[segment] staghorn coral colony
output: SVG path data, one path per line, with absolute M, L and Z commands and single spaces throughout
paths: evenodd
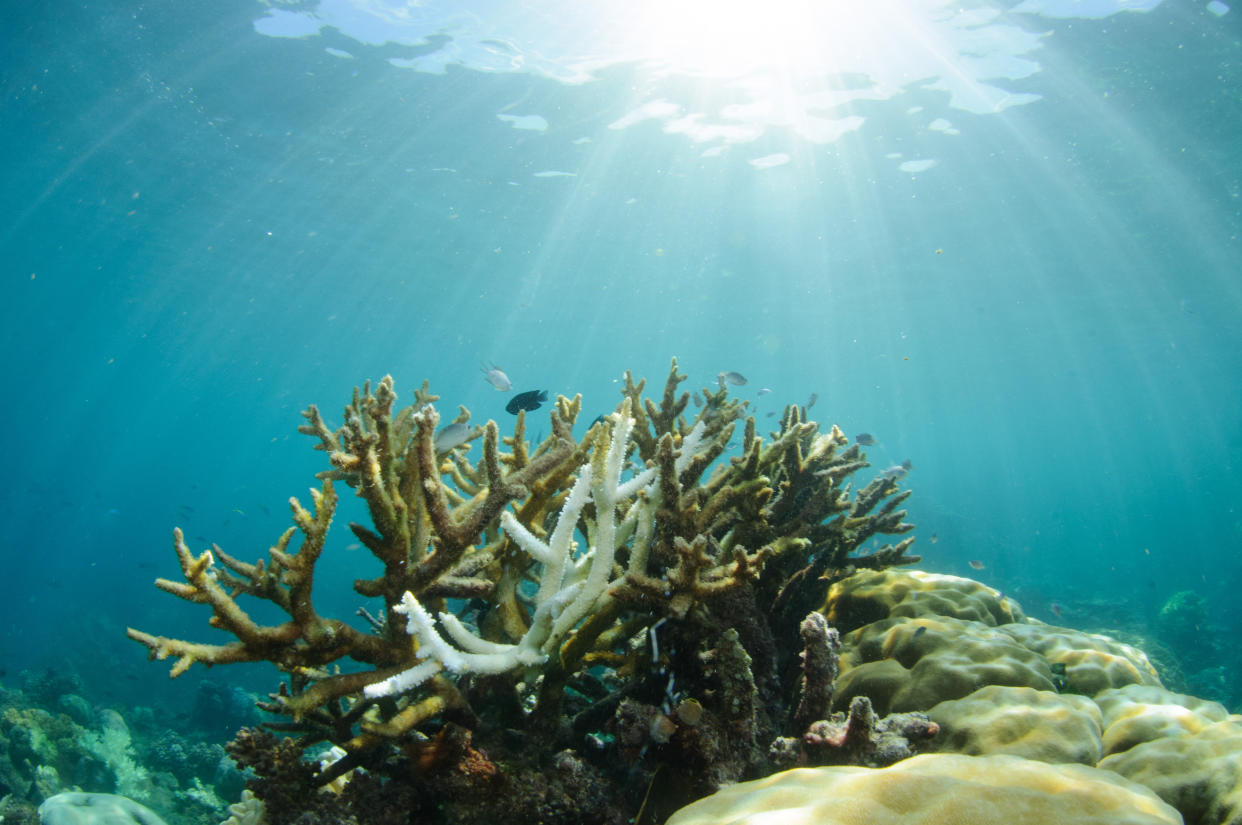
M 759 823 L 787 814 L 829 825 L 866 821 L 941 824 L 969 821 L 1242 825 L 1242 719 L 1216 703 L 1168 691 L 1144 651 L 1111 637 L 1038 622 L 997 590 L 970 579 L 895 568 L 916 561 L 907 535 L 871 552 L 862 546 L 908 533 L 898 473 L 852 484 L 867 457 L 835 427 L 823 432 L 800 407 L 789 407 L 767 439 L 727 389 L 686 394 L 675 360 L 657 403 L 627 374 L 621 404 L 575 437 L 580 399 L 557 399 L 547 440 L 527 442 L 525 412 L 503 439 L 494 421 L 472 429 L 464 407 L 445 431 L 426 383 L 401 409 L 390 377 L 356 391 L 336 431 L 311 407 L 301 428 L 330 459 L 310 510 L 291 498 L 294 524 L 253 564 L 214 548 L 195 555 L 174 531 L 184 581 L 157 580 L 158 588 L 211 608 L 210 624 L 233 635 L 231 643 L 205 644 L 128 631 L 179 676 L 196 663 L 271 662 L 284 674 L 278 689 L 260 704 L 270 721 L 242 729 L 226 749 L 249 780 L 226 825 L 456 823 Z M 322 616 L 315 606 L 314 577 L 343 484 L 366 502 L 372 524 L 348 527 L 382 565 L 383 573 L 352 585 L 364 604 L 351 619 Z M 246 609 L 258 601 L 283 621 L 262 625 Z M 38 783 L 10 756 L 14 782 Z M 470 442 L 482 440 L 481 460 L 469 461 Z
M 286 675 L 263 707 L 279 720 L 243 731 L 229 747 L 235 759 L 257 775 L 251 787 L 268 820 L 471 822 L 503 815 L 530 822 L 657 822 L 682 805 L 740 779 L 771 771 L 770 744 L 828 716 L 831 679 L 819 671 L 835 666 L 826 626 L 801 630 L 811 651 L 801 656 L 800 627 L 832 582 L 855 571 L 913 562 L 910 536 L 864 556 L 859 547 L 875 536 L 899 536 L 911 530 L 900 504 L 910 495 L 888 477 L 855 489 L 850 476 L 869 464 L 836 427 L 824 432 L 798 407 L 789 406 L 767 440 L 727 390 L 703 391 L 693 417 L 675 360 L 657 403 L 628 374 L 619 408 L 574 437 L 581 399 L 559 398 L 551 414 L 551 435 L 538 445 L 527 442 L 525 412 L 506 438 L 491 420 L 462 445 L 438 452 L 435 435 L 441 421 L 426 383 L 402 409 L 390 377 L 356 391 L 336 431 L 312 405 L 301 428 L 330 459 L 310 509 L 290 499 L 294 523 L 261 560 L 247 562 L 216 547 L 196 555 L 174 531 L 184 581 L 157 580 L 158 588 L 211 609 L 210 624 L 236 637 L 226 644 L 207 644 L 128 631 L 158 659 L 172 658 L 174 678 L 195 665 L 271 661 Z M 383 606 L 352 621 L 320 614 L 313 579 L 343 484 L 365 500 L 372 522 L 348 527 L 383 566 L 382 576 L 354 581 L 356 594 Z M 285 615 L 280 624 L 261 625 L 247 613 L 247 599 L 271 602 Z M 482 460 L 467 460 L 469 442 L 482 439 Z M 305 754 L 332 745 L 332 756 L 313 762 Z M 724 455 L 740 429 L 740 457 Z M 468 424 L 469 412 L 462 407 L 453 423 Z

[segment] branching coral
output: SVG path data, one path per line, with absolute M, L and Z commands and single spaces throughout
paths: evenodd
M 859 548 L 875 535 L 908 532 L 896 482 L 881 477 L 855 492 L 849 478 L 868 463 L 835 426 L 823 434 L 800 407 L 788 407 L 769 440 L 760 436 L 743 403 L 719 391 L 701 391 L 699 410 L 688 420 L 689 399 L 674 361 L 658 404 L 627 374 L 619 409 L 574 438 L 580 400 L 559 398 L 550 415 L 551 435 L 537 446 L 527 442 L 525 413 L 519 413 L 512 436 L 502 439 L 494 421 L 471 431 L 468 442 L 437 450 L 437 399 L 424 384 L 409 407 L 398 409 L 391 377 L 356 391 L 335 431 L 312 405 L 301 428 L 330 459 L 309 510 L 291 498 L 292 524 L 262 559 L 248 563 L 214 547 L 195 556 L 178 529 L 173 542 L 185 581 L 157 580 L 158 588 L 212 609 L 210 624 L 236 637 L 230 644 L 205 644 L 128 631 L 157 658 L 174 658 L 173 677 L 198 664 L 271 661 L 289 677 L 263 708 L 289 718 L 268 727 L 300 735 L 299 748 L 327 739 L 347 754 L 312 777 L 324 784 L 375 758 L 376 748 L 397 756 L 458 726 L 517 771 L 559 751 L 607 765 L 624 708 L 641 708 L 651 739 L 623 752 L 643 762 L 642 771 L 617 770 L 612 780 L 619 799 L 660 770 L 669 783 L 702 766 L 695 793 L 756 770 L 770 741 L 790 719 L 786 707 L 798 691 L 789 672 L 794 648 L 776 640 L 821 601 L 829 583 L 858 567 L 880 568 L 912 561 L 909 538 L 865 556 Z M 314 599 L 315 572 L 338 501 L 336 487 L 343 482 L 365 501 L 372 523 L 348 527 L 384 567 L 379 576 L 353 582 L 359 597 L 382 600 L 382 609 L 354 623 L 320 614 Z M 287 617 L 279 624 L 261 625 L 242 606 L 243 597 L 271 602 Z M 740 455 L 726 455 L 739 422 L 743 426 Z M 467 459 L 473 440 L 481 440 L 481 459 Z M 453 423 L 468 425 L 470 412 L 461 407 Z

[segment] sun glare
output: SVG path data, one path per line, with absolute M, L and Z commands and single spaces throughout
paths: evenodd
M 880 4 L 843 2 L 833 0 L 645 0 L 639 22 L 638 36 L 646 38 L 652 58 L 675 72 L 712 77 L 735 77 L 770 71 L 792 77 L 821 75 L 839 64 L 836 51 L 842 47 L 844 34 L 858 35 L 870 27 L 865 19 Z

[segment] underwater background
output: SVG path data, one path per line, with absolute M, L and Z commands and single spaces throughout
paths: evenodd
M 478 420 L 512 421 L 479 367 L 498 364 L 520 389 L 581 396 L 587 420 L 616 406 L 625 369 L 658 383 L 675 355 L 692 388 L 714 386 L 719 372 L 738 371 L 757 419 L 816 397 L 814 417 L 873 437 L 872 471 L 908 460 L 919 568 L 984 579 L 1043 620 L 1157 640 L 1177 661 L 1181 688 L 1242 711 L 1242 512 L 1242 151 L 1242 12 L 1216 1 L 1029 0 L 1019 3 L 636 4 L 316 2 L 88 3 L 20 4 L 6 10 L 0 110 L 0 244 L 9 472 L 2 490 L 1 684 L 16 685 L 22 672 L 79 681 L 89 699 L 190 712 L 202 679 L 267 692 L 277 674 L 266 664 L 193 672 L 174 682 L 124 635 L 128 625 L 195 639 L 205 635 L 205 612 L 158 593 L 151 580 L 177 574 L 170 531 L 180 525 L 196 553 L 215 543 L 243 559 L 264 555 L 325 463 L 298 428 L 305 405 L 316 402 L 335 426 L 352 387 L 391 373 L 404 404 L 425 378 L 448 411 L 464 403 Z M 379 568 L 346 530 L 333 531 L 320 568 L 328 613 L 353 613 L 352 579 Z M 362 503 L 343 495 L 341 519 L 360 517 Z M 1192 612 L 1167 620 L 1171 599 Z

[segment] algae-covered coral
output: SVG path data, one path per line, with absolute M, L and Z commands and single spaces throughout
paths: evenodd
M 304 816 L 353 817 L 366 805 L 370 822 L 392 815 L 448 822 L 478 821 L 489 813 L 542 822 L 660 821 L 676 806 L 768 768 L 768 745 L 782 733 L 801 734 L 806 704 L 795 721 L 799 685 L 814 677 L 812 650 L 799 660 L 798 624 L 822 604 L 828 584 L 852 572 L 913 562 L 910 536 L 864 554 L 864 541 L 911 531 L 900 506 L 909 494 L 887 475 L 857 487 L 850 481 L 867 459 L 835 426 L 823 432 L 800 407 L 788 406 L 770 437 L 761 436 L 745 404 L 720 390 L 702 390 L 694 414 L 675 360 L 657 401 L 627 374 L 621 404 L 575 437 L 581 400 L 560 397 L 550 413 L 551 435 L 536 445 L 527 441 L 524 412 L 508 437 L 490 420 L 465 443 L 437 452 L 438 400 L 424 383 L 409 406 L 399 407 L 392 378 L 356 390 L 335 430 L 312 405 L 301 428 L 330 459 L 309 509 L 291 498 L 294 525 L 253 563 L 214 547 L 196 555 L 176 530 L 174 544 L 185 581 L 157 580 L 160 589 L 211 608 L 210 624 L 235 638 L 213 645 L 128 631 L 157 658 L 174 658 L 173 677 L 198 664 L 271 661 L 287 676 L 263 707 L 282 718 L 267 727 L 295 737 L 281 741 L 252 729 L 231 745 L 233 755 L 262 778 L 253 789 L 274 823 Z M 383 604 L 353 621 L 326 616 L 316 607 L 315 575 L 343 483 L 365 501 L 372 524 L 349 524 L 354 535 L 383 565 L 382 575 L 353 582 L 358 597 Z M 334 756 L 308 768 L 287 767 L 294 754 L 321 743 L 338 747 Z M 247 599 L 271 602 L 285 616 L 279 624 L 261 624 L 247 612 Z M 473 440 L 482 440 L 481 459 L 468 459 Z M 454 423 L 469 424 L 469 412 L 462 407 Z M 337 789 L 308 795 L 303 786 Z

